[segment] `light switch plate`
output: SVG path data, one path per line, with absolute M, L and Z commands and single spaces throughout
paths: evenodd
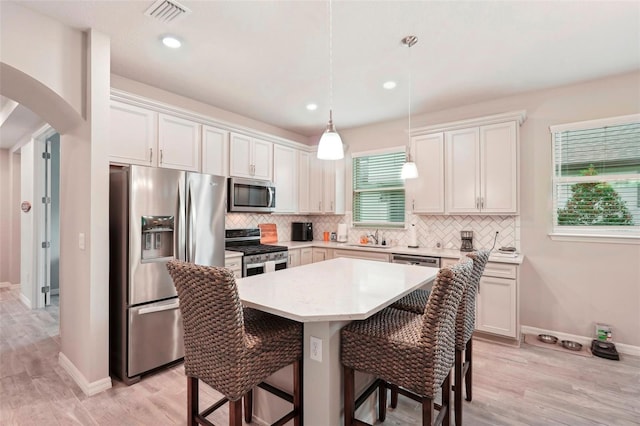
M 322 362 L 322 340 L 313 336 L 310 336 L 310 358 L 315 361 Z

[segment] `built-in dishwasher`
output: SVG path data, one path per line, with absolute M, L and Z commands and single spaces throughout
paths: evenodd
M 440 268 L 441 258 L 439 257 L 426 256 L 403 254 L 393 254 L 392 263 L 397 263 L 414 265 L 430 267 Z

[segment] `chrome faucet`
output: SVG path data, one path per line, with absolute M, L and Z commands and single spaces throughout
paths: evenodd
M 368 238 L 369 237 L 373 238 L 375 242 L 375 245 L 379 245 L 379 237 L 378 233 L 379 231 L 380 230 L 376 229 L 375 234 L 369 234 Z

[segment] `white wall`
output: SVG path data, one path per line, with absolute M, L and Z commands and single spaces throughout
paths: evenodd
M 5 282 L 10 282 L 9 275 L 10 263 L 9 254 L 11 249 L 10 232 L 10 189 L 11 182 L 10 159 L 9 151 L 6 149 L 0 149 L 0 283 Z
M 36 302 L 33 298 L 33 294 L 35 283 L 35 278 L 33 271 L 35 259 L 34 228 L 34 208 L 32 207 L 30 211 L 21 214 L 21 273 L 20 277 L 21 289 L 21 300 L 29 307 L 35 306 Z M 30 141 L 21 147 L 21 200 L 30 202 L 32 206 L 35 206 L 33 177 L 34 173 L 34 142 Z
M 20 167 L 21 157 L 19 152 L 13 152 L 3 148 L 0 152 L 0 282 L 8 282 L 14 284 L 20 283 L 20 251 L 21 247 L 20 234 L 20 177 Z
M 590 82 L 524 94 L 414 117 L 412 128 L 522 109 L 527 111 L 527 119 L 521 128 L 521 216 L 521 247 L 525 260 L 521 268 L 521 325 L 535 327 L 583 336 L 593 336 L 595 321 L 613 325 L 615 342 L 640 346 L 640 245 L 563 242 L 550 240 L 548 236 L 552 223 L 551 208 L 551 180 L 552 174 L 550 125 L 636 113 L 640 112 L 640 73 L 632 73 Z M 344 142 L 349 145 L 349 152 L 406 144 L 405 132 L 408 121 L 404 119 L 340 132 Z

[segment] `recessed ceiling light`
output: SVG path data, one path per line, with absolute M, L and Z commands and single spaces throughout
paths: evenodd
M 397 85 L 396 82 L 392 81 L 388 81 L 384 83 L 383 84 L 383 88 L 387 89 L 388 90 L 394 89 Z
M 306 105 L 306 109 L 310 111 L 314 111 L 318 108 L 317 104 L 311 103 Z
M 175 37 L 171 36 L 166 36 L 162 38 L 162 40 L 163 44 L 168 47 L 175 49 L 181 47 L 182 42 Z

